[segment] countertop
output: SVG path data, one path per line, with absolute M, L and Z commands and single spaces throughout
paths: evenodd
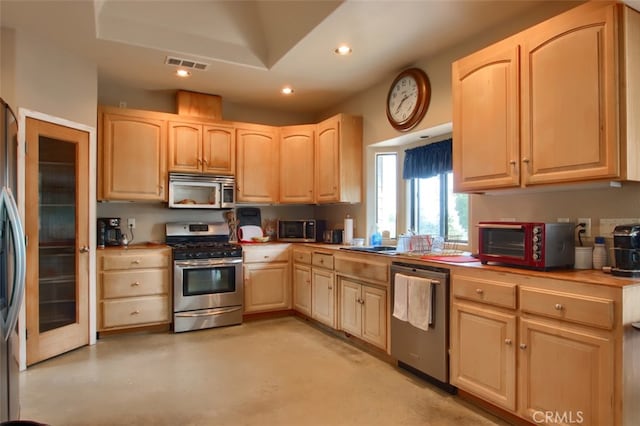
M 136 243 L 130 244 L 126 246 L 115 246 L 97 247 L 97 250 L 124 250 L 147 249 L 154 249 L 169 248 L 169 246 L 162 242 L 142 242 L 140 243 Z
M 640 285 L 640 278 L 630 278 L 614 276 L 608 273 L 596 270 L 560 269 L 556 270 L 542 271 L 492 264 L 483 265 L 480 261 L 472 262 L 449 262 L 421 257 L 416 255 L 375 253 L 340 250 L 343 247 L 350 247 L 345 245 L 317 243 L 292 243 L 325 250 L 338 251 L 345 254 L 351 254 L 373 256 L 387 258 L 393 261 L 403 261 L 417 263 L 432 264 L 435 266 L 441 266 L 446 265 L 451 268 L 474 268 L 521 275 L 563 280 L 621 288 L 632 286 Z M 273 242 L 268 244 L 278 244 L 278 242 Z

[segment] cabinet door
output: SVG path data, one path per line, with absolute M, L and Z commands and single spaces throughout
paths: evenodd
M 590 5 L 573 10 L 544 22 L 525 32 L 523 47 L 522 70 L 522 95 L 523 117 L 522 121 L 523 173 L 526 184 L 575 181 L 613 177 L 619 174 L 619 152 L 617 140 L 617 110 L 618 94 L 616 58 L 615 4 L 605 7 L 598 1 Z
M 335 297 L 334 282 L 335 280 L 333 271 L 312 268 L 312 317 L 317 320 L 335 329 Z
M 315 162 L 316 166 L 315 177 L 316 199 L 319 203 L 326 202 L 336 202 L 340 200 L 339 185 L 339 149 L 340 127 L 340 120 L 335 117 L 322 122 L 317 125 L 316 157 Z
M 295 310 L 308 316 L 312 316 L 312 309 L 311 302 L 312 298 L 311 291 L 311 267 L 304 265 L 294 264 L 293 269 L 293 306 Z
M 106 200 L 150 201 L 167 201 L 167 163 L 166 159 L 167 137 L 167 124 L 165 120 L 158 118 L 153 118 L 151 114 L 138 116 L 133 113 L 103 112 L 101 123 L 100 136 L 101 171 L 98 177 L 102 179 L 100 186 L 102 190 L 101 199 Z
M 244 312 L 249 313 L 275 310 L 290 309 L 291 305 L 290 301 L 289 272 L 288 264 L 284 263 L 260 263 L 256 264 L 244 264 L 244 302 L 245 300 Z
M 613 360 L 614 342 L 605 332 L 587 331 L 588 329 L 568 326 L 563 323 L 533 319 L 520 319 L 520 346 L 519 385 L 521 415 L 539 423 L 541 416 L 540 412 L 551 412 L 566 416 L 583 425 L 597 425 L 612 424 L 614 416 L 613 399 L 615 370 Z
M 385 290 L 363 285 L 361 294 L 362 316 L 362 339 L 383 349 L 386 349 L 387 333 L 387 293 Z
M 169 171 L 192 173 L 199 173 L 202 169 L 202 155 L 201 150 L 202 142 L 202 126 L 198 124 L 170 122 L 169 127 L 168 153 L 169 157 Z
M 237 202 L 266 202 L 271 203 L 277 201 L 278 183 L 278 143 L 275 129 L 265 126 L 253 126 L 237 129 L 238 156 L 237 184 Z
M 204 173 L 224 175 L 234 175 L 236 162 L 236 145 L 235 132 L 233 128 L 228 126 L 215 125 L 217 126 L 205 125 L 203 129 L 202 151 L 203 163 L 202 169 Z
M 516 411 L 516 351 L 514 347 L 516 343 L 516 315 L 467 304 L 454 303 L 451 318 L 451 383 L 463 390 L 470 392 L 499 406 L 512 411 Z
M 340 329 L 350 333 L 360 338 L 362 334 L 362 309 L 361 286 L 360 284 L 344 278 L 339 278 L 340 286 Z
M 314 197 L 314 126 L 310 125 L 285 127 L 280 129 L 280 203 L 314 203 Z
M 520 140 L 519 129 L 519 46 L 514 38 L 510 38 L 473 54 L 452 64 L 453 116 L 453 153 L 454 191 L 469 191 L 496 188 L 517 187 L 520 181 L 518 168 Z

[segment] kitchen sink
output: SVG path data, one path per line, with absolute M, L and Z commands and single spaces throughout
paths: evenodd
M 341 247 L 341 250 L 354 251 L 360 252 L 377 253 L 391 255 L 396 254 L 396 246 L 352 246 L 350 247 Z

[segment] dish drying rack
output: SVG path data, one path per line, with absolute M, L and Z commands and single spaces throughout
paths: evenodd
M 397 253 L 401 253 L 406 255 L 425 256 L 448 256 L 461 255 L 465 252 L 458 247 L 458 238 L 450 235 L 447 239 L 438 235 L 403 235 L 398 237 L 397 246 Z

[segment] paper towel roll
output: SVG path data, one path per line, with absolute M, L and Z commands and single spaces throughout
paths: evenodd
M 353 240 L 353 219 L 349 217 L 348 217 L 344 219 L 344 230 L 343 243 L 346 244 L 351 244 Z

